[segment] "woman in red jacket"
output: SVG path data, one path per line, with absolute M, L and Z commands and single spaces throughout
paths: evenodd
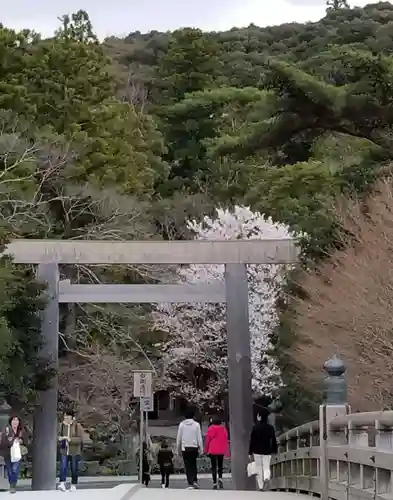
M 215 417 L 208 429 L 205 440 L 205 453 L 209 455 L 211 460 L 211 467 L 213 482 L 213 489 L 223 489 L 223 482 L 222 478 L 223 474 L 223 462 L 224 456 L 229 457 L 229 449 L 228 434 L 226 429 L 222 424 L 220 417 Z M 218 482 L 217 479 L 217 471 L 218 473 Z

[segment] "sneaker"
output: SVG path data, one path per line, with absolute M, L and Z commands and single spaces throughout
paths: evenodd
M 58 490 L 65 492 L 66 490 L 66 484 L 64 482 L 60 482 L 58 486 Z
M 223 480 L 221 479 L 218 480 L 218 485 L 220 489 L 224 489 L 224 487 Z
M 162 486 L 162 489 L 165 489 L 165 484 L 162 484 L 161 488 Z
M 218 485 L 216 484 L 217 483 L 213 484 L 213 490 L 217 490 L 218 489 Z
M 188 485 L 187 490 L 192 490 L 195 488 L 193 486 L 189 486 Z
M 195 482 L 192 487 L 192 489 L 199 489 L 199 486 L 197 482 Z
M 16 489 L 15 485 L 10 485 L 10 490 L 9 490 L 11 494 L 12 494 L 16 493 Z
M 71 484 L 73 485 L 70 486 L 70 490 L 68 491 L 76 491 L 76 485 Z

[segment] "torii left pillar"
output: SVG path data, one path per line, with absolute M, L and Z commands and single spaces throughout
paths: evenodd
M 52 378 L 50 386 L 47 390 L 40 393 L 38 403 L 35 410 L 34 417 L 33 445 L 32 480 L 32 489 L 37 491 L 56 489 L 57 429 L 58 381 L 57 373 L 58 367 L 59 317 L 59 272 L 57 263 L 39 264 L 37 278 L 39 282 L 46 283 L 47 301 L 42 320 L 42 342 L 41 358 L 56 371 L 56 375 Z

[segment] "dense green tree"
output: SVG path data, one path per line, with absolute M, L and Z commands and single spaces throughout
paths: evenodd
M 212 87 L 219 71 L 219 67 L 221 63 L 219 57 L 219 48 L 217 44 L 210 35 L 203 33 L 200 29 L 187 28 L 173 32 L 166 54 L 159 60 L 158 75 L 161 80 L 164 90 L 163 95 L 164 99 L 177 101 L 182 99 L 188 93 L 202 90 Z
M 227 178 L 234 175 L 229 166 L 226 162 L 217 161 L 212 158 L 216 144 L 224 135 L 230 138 L 240 129 L 247 127 L 247 119 L 252 120 L 252 114 L 254 110 L 254 104 L 267 106 L 266 93 L 255 88 L 248 88 L 240 89 L 228 87 L 221 87 L 214 89 L 201 91 L 188 94 L 181 100 L 165 108 L 165 123 L 166 137 L 170 152 L 168 156 L 172 165 L 169 178 L 160 187 L 161 194 L 168 194 L 179 188 L 185 188 L 192 192 L 198 192 L 202 186 L 209 184 L 211 188 L 222 185 L 223 175 Z
M 63 15 L 60 19 L 63 25 L 58 30 L 56 34 L 59 37 L 73 41 L 77 40 L 78 41 L 84 43 L 92 42 L 98 45 L 98 39 L 93 30 L 92 24 L 86 11 L 80 10 L 70 15 Z
M 283 161 L 295 163 L 299 160 L 299 155 L 307 159 L 312 156 L 312 144 L 317 138 L 333 132 L 365 139 L 384 150 L 389 155 L 393 154 L 393 145 L 391 138 L 392 109 L 391 104 L 393 97 L 390 83 L 392 75 L 391 62 L 389 58 L 364 52 L 342 49 L 341 56 L 346 63 L 351 65 L 356 80 L 340 87 L 325 83 L 290 64 L 282 61 L 269 59 L 267 63 L 266 87 L 274 92 L 277 98 L 276 109 L 269 120 L 262 120 L 249 135 L 240 137 L 237 144 L 228 148 L 238 150 L 240 155 L 248 155 L 260 149 L 272 151 L 273 155 L 280 151 Z
M 18 34 L 6 29 L 0 30 L 0 43 L 5 61 L 9 61 L 3 80 L 4 97 L 0 100 L 0 107 L 11 110 L 27 118 L 40 132 L 44 130 L 64 137 L 64 143 L 68 143 L 73 152 L 74 172 L 68 172 L 72 180 L 75 174 L 75 181 L 111 184 L 121 191 L 133 194 L 150 191 L 157 180 L 166 174 L 166 167 L 161 158 L 164 148 L 161 136 L 149 118 L 129 104 L 116 99 L 117 83 L 110 71 L 109 62 L 91 31 L 91 25 L 86 13 L 80 12 L 72 16 L 72 23 L 67 17 L 63 19 L 64 26 L 53 39 L 30 43 L 26 34 Z
M 32 270 L 15 266 L 6 258 L 0 258 L 0 374 L 1 378 L 0 391 L 7 400 L 14 405 L 20 405 L 26 410 L 26 405 L 34 403 L 37 391 L 45 389 L 53 373 L 52 368 L 45 359 L 39 359 L 39 351 L 42 344 L 40 311 L 45 303 L 42 286 L 37 284 Z

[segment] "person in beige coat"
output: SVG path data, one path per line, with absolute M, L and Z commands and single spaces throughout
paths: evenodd
M 84 431 L 82 426 L 75 418 L 75 413 L 71 410 L 64 412 L 63 419 L 59 427 L 59 435 L 58 439 L 60 444 L 60 480 L 58 489 L 62 491 L 66 491 L 67 473 L 70 465 L 71 470 L 71 482 L 70 491 L 75 490 L 78 482 L 78 469 L 82 451 L 84 435 Z

